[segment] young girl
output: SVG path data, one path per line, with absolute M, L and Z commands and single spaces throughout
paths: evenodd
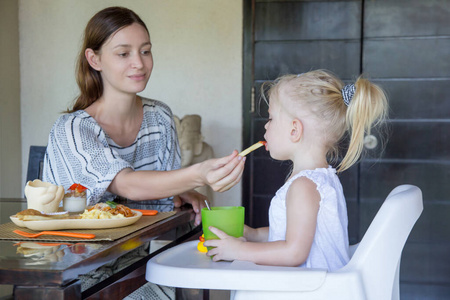
M 221 240 L 208 240 L 204 245 L 215 247 L 207 253 L 214 261 L 223 260 L 244 260 L 266 265 L 297 266 L 335 270 L 344 266 L 349 261 L 346 205 L 342 187 L 336 173 L 349 169 L 358 159 L 362 152 L 364 135 L 371 127 L 384 119 L 387 111 L 387 101 L 384 93 L 379 87 L 360 77 L 354 84 L 344 86 L 342 82 L 328 71 L 317 70 L 297 75 L 287 75 L 275 80 L 269 91 L 269 119 L 265 126 L 266 150 L 270 151 L 271 157 L 278 160 L 289 160 L 293 161 L 292 172 L 286 183 L 279 189 L 271 202 L 269 213 L 269 227 L 255 229 L 245 226 L 243 239 L 232 238 L 216 228 L 210 228 Z M 346 153 L 337 170 L 328 165 L 328 161 L 337 155 L 337 147 L 347 131 L 350 137 L 350 142 Z

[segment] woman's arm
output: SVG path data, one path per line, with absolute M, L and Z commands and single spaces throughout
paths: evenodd
M 266 242 L 262 243 L 248 242 L 227 235 L 216 228 L 211 229 L 221 240 L 214 240 L 206 241 L 203 245 L 217 247 L 207 252 L 208 256 L 213 256 L 213 261 L 224 260 L 243 260 L 265 265 L 292 266 L 298 266 L 305 262 L 309 254 L 314 237 L 320 200 L 320 195 L 317 190 L 315 184 L 307 178 L 301 177 L 292 183 L 287 194 L 286 204 L 287 212 L 287 225 L 286 240 L 282 241 Z
M 142 200 L 160 199 L 180 194 L 201 186 L 208 185 L 215 191 L 221 192 L 229 189 L 239 182 L 243 172 L 245 159 L 237 155 L 237 151 L 234 151 L 231 155 L 217 159 L 211 159 L 182 169 L 167 171 L 134 171 L 130 168 L 126 168 L 119 172 L 111 183 L 108 189 L 111 193 L 122 196 L 135 201 Z

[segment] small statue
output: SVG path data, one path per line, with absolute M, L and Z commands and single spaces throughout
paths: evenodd
M 186 167 L 193 164 L 212 158 L 213 158 L 213 151 L 211 146 L 204 142 L 204 138 L 201 133 L 201 117 L 198 115 L 185 115 L 181 120 L 176 116 L 174 116 L 177 131 L 178 135 L 181 152 L 182 160 L 182 167 Z
M 27 182 L 24 192 L 27 199 L 27 209 L 34 209 L 46 213 L 52 213 L 57 212 L 60 204 L 64 196 L 64 188 L 47 182 L 44 182 L 36 178 L 35 180 Z
M 201 133 L 201 117 L 195 114 L 193 115 L 187 115 L 180 119 L 176 116 L 174 116 L 181 152 L 181 164 L 183 168 L 193 164 L 201 162 L 214 157 L 213 150 L 211 146 L 204 141 L 204 138 Z M 213 195 L 211 188 L 207 187 L 202 187 L 197 189 L 197 191 L 207 196 L 211 203 Z

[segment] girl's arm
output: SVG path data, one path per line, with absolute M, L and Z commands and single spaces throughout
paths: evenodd
M 229 189 L 239 182 L 243 172 L 245 159 L 238 155 L 236 150 L 231 155 L 217 159 L 211 159 L 182 169 L 169 171 L 134 171 L 130 168 L 126 168 L 119 172 L 111 183 L 108 189 L 111 193 L 125 197 L 136 201 L 143 200 L 159 199 L 177 195 L 201 186 L 208 185 L 215 191 L 220 192 L 225 191 Z
M 243 260 L 265 265 L 292 266 L 298 266 L 305 262 L 309 254 L 315 233 L 318 209 L 319 209 L 320 195 L 316 188 L 315 184 L 307 178 L 302 177 L 295 180 L 291 185 L 287 194 L 286 204 L 287 212 L 287 225 L 286 240 L 282 241 L 266 242 L 262 243 L 248 242 L 231 237 L 214 228 L 212 231 L 219 236 L 220 240 L 214 240 L 206 241 L 203 245 L 217 247 L 207 252 L 209 256 L 213 256 L 213 261 L 224 260 Z

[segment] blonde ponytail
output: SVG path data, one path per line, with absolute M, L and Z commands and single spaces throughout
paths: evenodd
M 363 150 L 365 135 L 368 134 L 373 126 L 377 125 L 385 119 L 387 115 L 387 98 L 384 92 L 380 87 L 361 77 L 359 77 L 355 84 L 355 93 L 349 104 L 346 115 L 346 124 L 350 139 L 349 147 L 343 159 L 338 167 L 338 172 L 341 172 L 349 168 L 357 162 Z

